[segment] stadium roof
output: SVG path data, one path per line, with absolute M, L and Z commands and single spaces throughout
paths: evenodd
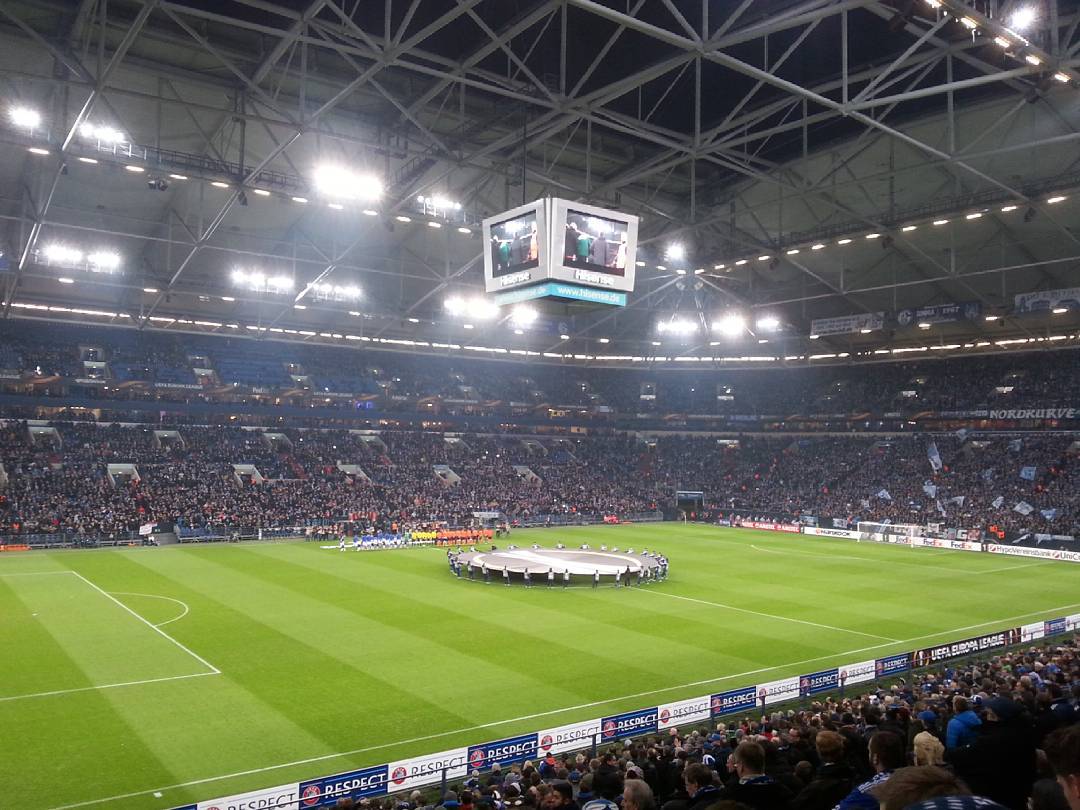
M 713 0 L 219 0 L 6 0 L 0 7 L 0 242 L 9 266 L 0 277 L 4 314 L 337 341 L 348 335 L 427 344 L 500 346 L 587 356 L 852 353 L 925 347 L 1074 342 L 1080 326 L 1080 302 L 1030 317 L 1012 314 L 1016 294 L 1079 286 L 1080 2 L 990 0 Z M 505 315 L 468 325 L 444 311 L 444 299 L 482 291 L 479 218 L 546 194 L 619 208 L 643 216 L 637 291 L 624 311 L 548 311 L 529 328 L 514 328 Z M 939 324 L 941 312 L 895 321 L 811 341 L 812 319 L 942 305 L 967 304 L 968 319 Z M 747 326 L 726 336 L 714 326 L 735 315 Z M 364 196 L 371 176 L 386 187 L 377 203 Z M 682 263 L 663 258 L 673 243 L 686 250 Z M 657 323 L 673 321 L 687 333 L 658 332 Z M 329 192 L 317 172 L 331 165 Z

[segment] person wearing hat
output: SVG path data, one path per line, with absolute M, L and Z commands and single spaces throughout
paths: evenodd
M 1006 697 L 998 696 L 985 702 L 986 718 L 982 731 L 973 745 L 950 752 L 949 756 L 958 774 L 971 788 L 975 795 L 987 797 L 1015 810 L 1025 810 L 1027 798 L 1037 775 L 1036 758 L 1037 741 L 1032 721 L 1020 704 Z

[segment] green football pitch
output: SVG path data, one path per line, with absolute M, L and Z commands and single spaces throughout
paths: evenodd
M 509 588 L 453 578 L 441 548 L 342 553 L 299 542 L 0 555 L 0 805 L 9 808 L 161 808 L 309 778 L 746 685 L 1064 614 L 1080 606 L 1080 568 L 1074 564 L 676 524 L 517 532 L 514 543 L 618 545 L 659 549 L 670 558 L 670 579 L 641 588 Z

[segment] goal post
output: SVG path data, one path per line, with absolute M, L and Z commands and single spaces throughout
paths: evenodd
M 906 524 L 884 523 L 868 521 L 857 522 L 858 540 L 874 540 L 912 545 L 910 539 L 925 537 L 927 533 L 927 527 L 916 524 Z

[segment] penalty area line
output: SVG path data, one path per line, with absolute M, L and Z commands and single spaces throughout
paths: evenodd
M 1054 613 L 1080 607 L 1080 602 L 1002 618 L 891 642 L 824 655 L 816 657 L 678 685 L 649 690 L 531 714 L 407 739 L 267 766 L 155 788 L 55 807 L 50 810 L 70 810 L 212 783 L 225 780 L 326 761 L 493 728 L 513 723 L 559 715 L 567 712 L 593 708 L 636 698 L 649 697 L 692 687 L 711 685 L 745 677 L 773 672 L 777 670 L 817 663 L 850 655 L 854 655 L 900 644 L 906 644 L 934 639 L 947 635 L 1049 613 Z

